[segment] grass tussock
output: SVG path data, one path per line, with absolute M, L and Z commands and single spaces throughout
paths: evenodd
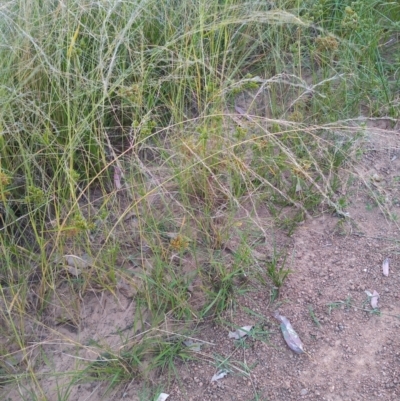
M 363 124 L 350 124 L 351 119 L 366 116 L 398 118 L 399 50 L 399 4 L 373 0 L 352 2 L 323 0 L 259 2 L 236 0 L 214 1 L 137 0 L 133 1 L 8 1 L 0 6 L 0 336 L 0 384 L 16 383 L 22 400 L 40 396 L 49 373 L 43 374 L 43 366 L 53 366 L 42 339 L 55 332 L 60 322 L 79 329 L 83 304 L 90 293 L 105 293 L 117 299 L 120 292 L 134 302 L 132 318 L 137 337 L 123 340 L 119 352 L 98 341 L 98 358 L 89 363 L 81 358 L 67 373 L 53 370 L 51 377 L 60 399 L 68 399 L 73 385 L 89 379 L 107 381 L 109 387 L 156 370 L 174 371 L 174 360 L 188 361 L 191 357 L 178 339 L 162 335 L 158 331 L 169 319 L 182 323 L 186 337 L 195 324 L 219 316 L 253 285 L 266 285 L 273 294 L 290 272 L 272 251 L 269 261 L 260 262 L 256 248 L 263 243 L 269 245 L 275 242 L 258 217 L 262 207 L 269 229 L 281 227 L 289 234 L 308 216 L 327 210 L 346 217 L 347 199 L 341 194 L 343 171 L 349 170 L 363 136 Z M 65 338 L 61 340 L 73 346 L 76 357 L 89 345 Z M 33 348 L 41 349 L 39 357 L 33 358 Z

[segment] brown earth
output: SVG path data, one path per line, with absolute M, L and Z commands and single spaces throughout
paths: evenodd
M 267 342 L 248 339 L 245 347 L 228 338 L 227 331 L 219 327 L 206 329 L 200 337 L 215 344 L 206 348 L 209 355 L 217 354 L 232 362 L 238 369 L 218 382 L 209 383 L 215 371 L 208 363 L 188 365 L 181 371 L 181 379 L 170 390 L 172 400 L 307 400 L 348 401 L 373 399 L 400 400 L 400 287 L 399 226 L 397 221 L 390 221 L 386 215 L 400 212 L 400 186 L 399 182 L 400 162 L 400 133 L 387 133 L 377 130 L 372 136 L 359 171 L 369 183 L 373 176 L 378 181 L 371 185 L 371 191 L 385 195 L 386 210 L 369 206 L 374 195 L 366 190 L 365 183 L 356 180 L 348 190 L 350 219 L 345 220 L 325 214 L 306 222 L 289 240 L 292 251 L 294 274 L 290 275 L 284 286 L 278 303 L 270 306 L 268 293 L 260 291 L 244 296 L 239 308 L 225 318 L 239 327 L 262 322 L 271 335 Z M 277 305 L 280 313 L 289 319 L 302 340 L 309 355 L 297 355 L 286 346 L 272 312 Z M 378 314 L 372 312 L 365 290 L 376 291 L 380 294 Z M 382 275 L 382 261 L 390 257 L 390 272 L 388 278 Z M 255 319 L 244 311 L 245 306 L 264 318 Z M 310 315 L 310 306 L 319 324 L 320 328 Z M 247 374 L 243 374 L 244 367 L 248 367 Z
M 238 297 L 219 325 L 200 324 L 193 337 L 204 343 L 196 361 L 176 363 L 177 375 L 166 381 L 163 375 L 153 378 L 163 392 L 170 394 L 170 401 L 245 400 L 304 400 L 317 401 L 400 400 L 400 238 L 398 218 L 400 214 L 400 133 L 398 128 L 391 130 L 389 120 L 369 120 L 369 132 L 363 154 L 349 187 L 343 190 L 349 202 L 347 210 L 351 216 L 346 219 L 325 213 L 305 221 L 290 238 L 279 232 L 267 232 L 266 245 L 257 248 L 258 252 L 268 254 L 271 250 L 272 237 L 283 248 L 289 249 L 288 265 L 293 271 L 283 286 L 278 300 L 271 304 L 269 289 L 255 283 L 250 291 Z M 135 309 L 134 302 L 124 295 L 123 286 L 113 295 L 93 290 L 78 302 L 69 292 L 68 285 L 60 285 L 51 318 L 72 324 L 54 325 L 44 333 L 41 342 L 33 342 L 27 353 L 31 364 L 40 362 L 42 367 L 39 371 L 43 393 L 29 398 L 24 386 L 0 389 L 0 398 L 6 400 L 34 399 L 58 400 L 57 388 L 71 381 L 71 376 L 55 378 L 47 373 L 72 371 L 83 360 L 96 360 L 99 355 L 98 347 L 91 346 L 90 340 L 98 341 L 105 349 L 117 350 L 135 334 L 129 329 Z M 133 381 L 106 394 L 107 384 L 100 382 L 73 385 L 64 399 L 69 401 L 88 400 L 144 400 L 142 382 Z M 276 309 L 289 319 L 304 344 L 307 354 L 296 354 L 286 346 L 277 320 L 272 317 Z M 246 325 L 255 325 L 258 332 L 237 342 L 228 337 L 229 330 Z M 380 293 L 378 310 L 372 311 L 366 291 Z M 226 377 L 211 383 L 212 376 L 222 367 L 231 370 Z M 259 210 L 259 225 L 267 227 L 270 217 L 266 211 Z M 382 262 L 390 257 L 390 270 L 387 278 L 382 273 Z M 70 302 L 80 303 L 69 305 L 70 315 L 60 311 Z M 116 334 L 116 328 L 129 328 L 122 333 Z M 87 345 L 78 353 L 79 344 Z M 74 321 L 80 322 L 78 331 Z M 165 331 L 174 331 L 172 326 Z

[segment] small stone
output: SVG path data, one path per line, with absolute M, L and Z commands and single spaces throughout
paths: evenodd
M 373 174 L 371 178 L 373 179 L 371 180 L 378 182 L 382 181 L 382 177 L 380 176 L 376 173 L 374 174 Z
M 308 392 L 308 390 L 306 389 L 302 389 L 300 392 L 300 394 L 301 396 L 305 396 Z

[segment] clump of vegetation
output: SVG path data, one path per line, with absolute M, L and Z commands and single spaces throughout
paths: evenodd
M 280 288 L 284 283 L 289 274 L 292 272 L 290 269 L 286 269 L 284 268 L 286 260 L 286 256 L 282 262 L 282 267 L 278 266 L 279 261 L 276 255 L 273 255 L 271 261 L 267 263 L 267 274 L 271 279 L 275 287 Z
M 155 330 L 171 318 L 186 326 L 217 316 L 234 304 L 245 286 L 266 275 L 253 268 L 252 249 L 267 232 L 256 216 L 263 205 L 274 221 L 290 235 L 307 216 L 327 208 L 345 217 L 346 201 L 338 195 L 343 167 L 348 168 L 364 129 L 345 122 L 358 116 L 361 105 L 372 116 L 388 115 L 398 118 L 398 58 L 399 4 L 379 1 L 280 0 L 275 2 L 146 0 L 141 2 L 101 1 L 96 2 L 35 0 L 28 2 L 9 1 L 0 8 L 0 296 L 0 382 L 20 381 L 27 390 L 21 397 L 42 393 L 43 377 L 37 374 L 43 364 L 52 364 L 46 352 L 36 364 L 28 362 L 31 340 L 39 344 L 42 331 L 53 330 L 60 320 L 77 328 L 80 306 L 89 293 L 101 291 L 114 298 L 119 291 L 135 302 L 135 331 Z M 170 369 L 175 358 L 188 359 L 180 344 L 172 346 L 164 338 L 152 337 L 121 354 L 104 346 L 104 355 L 86 369 L 70 365 L 74 375 L 66 375 L 58 390 L 60 399 L 67 399 L 71 386 L 85 376 L 109 381 L 110 387 L 142 375 L 139 366 L 144 360 L 149 368 Z M 276 289 L 283 285 L 291 270 L 279 268 L 276 254 L 265 270 Z M 58 320 L 52 314 L 55 303 L 67 314 Z M 87 346 L 71 340 L 77 356 Z M 9 361 L 18 353 L 24 354 L 18 363 Z M 71 296 L 63 300 L 59 285 Z

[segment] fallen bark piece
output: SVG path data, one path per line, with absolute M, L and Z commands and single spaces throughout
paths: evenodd
M 385 258 L 385 260 L 383 262 L 382 267 L 382 271 L 383 275 L 387 277 L 389 274 L 389 258 Z
M 274 317 L 282 323 L 280 325 L 283 336 L 286 342 L 290 349 L 299 354 L 305 353 L 302 343 L 298 335 L 295 331 L 287 318 L 281 315 L 277 312 L 275 312 Z
M 163 393 L 162 393 L 158 396 L 157 401 L 165 401 L 169 396 L 169 394 Z
M 244 326 L 234 332 L 229 332 L 229 338 L 233 338 L 237 340 L 249 334 L 250 331 L 252 330 L 253 326 Z
M 378 307 L 378 301 L 380 297 L 379 293 L 375 290 L 374 290 L 372 294 L 370 291 L 366 290 L 365 292 L 369 298 L 370 303 L 372 308 L 375 309 Z
M 370 300 L 371 306 L 374 309 L 378 307 L 378 301 L 380 297 L 379 293 L 375 290 L 374 290 L 372 294 L 371 301 Z
M 226 376 L 229 372 L 226 370 L 224 369 L 219 371 L 212 377 L 211 382 L 213 382 L 219 380 Z

